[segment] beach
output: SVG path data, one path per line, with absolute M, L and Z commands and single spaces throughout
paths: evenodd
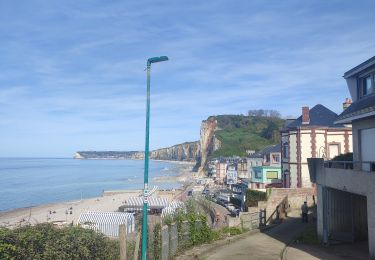
M 104 191 L 100 197 L 91 198 L 71 201 L 46 204 L 31 207 L 14 209 L 6 212 L 0 212 L 0 226 L 12 228 L 29 224 L 33 225 L 46 222 L 64 225 L 72 223 L 76 224 L 81 213 L 89 211 L 112 212 L 117 211 L 120 206 L 124 205 L 127 200 L 131 197 L 136 197 L 141 196 L 143 190 L 137 189 L 139 190 L 126 190 Z M 185 185 L 191 181 L 193 174 L 191 170 L 191 163 L 181 164 L 179 162 L 179 173 L 175 176 L 168 176 L 156 177 L 155 183 L 162 182 L 178 182 Z M 180 196 L 182 190 L 177 189 L 163 190 L 158 189 L 153 196 L 156 196 L 166 198 L 170 201 Z

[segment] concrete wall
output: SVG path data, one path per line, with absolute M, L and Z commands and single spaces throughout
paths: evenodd
M 310 180 L 309 169 L 308 171 L 308 166 L 309 165 L 303 164 L 301 166 L 301 175 L 302 183 L 302 187 L 308 188 L 312 187 L 312 184 Z
M 314 159 L 313 162 L 315 164 L 316 172 L 316 182 L 318 186 L 318 235 L 324 240 L 324 218 L 326 215 L 324 212 L 324 202 L 323 198 L 326 198 L 327 189 L 330 188 L 355 194 L 365 196 L 367 201 L 367 215 L 368 237 L 369 249 L 371 258 L 375 258 L 375 180 L 375 172 L 368 172 L 357 170 L 351 170 L 331 168 L 323 168 L 323 159 Z M 364 201 L 355 204 L 358 205 Z
M 256 208 L 257 209 L 253 210 L 250 207 L 249 212 L 242 212 L 240 213 L 239 218 L 241 222 L 242 227 L 247 229 L 251 230 L 259 228 L 259 210 Z
M 268 203 L 270 206 L 275 208 L 282 200 L 285 196 L 288 196 L 288 200 L 289 204 L 292 209 L 300 209 L 302 205 L 306 199 L 307 198 L 308 205 L 313 205 L 313 197 L 315 193 L 314 189 L 312 188 L 273 188 L 271 194 L 269 198 Z

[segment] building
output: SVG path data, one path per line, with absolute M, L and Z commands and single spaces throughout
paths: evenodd
M 227 183 L 229 185 L 236 184 L 237 182 L 237 172 L 236 165 L 234 164 L 229 164 L 227 168 L 226 184 Z
M 259 153 L 254 153 L 248 158 L 247 159 L 247 167 L 248 177 L 244 179 L 251 179 L 253 174 L 253 167 L 258 166 L 264 165 L 263 164 L 263 155 Z
M 208 176 L 214 179 L 216 179 L 216 165 L 218 162 L 218 160 L 210 160 L 208 164 Z
M 226 189 L 222 189 L 221 191 L 220 189 L 216 195 L 218 201 L 222 203 L 229 203 L 230 201 L 231 195 L 232 197 L 231 191 Z
M 237 168 L 238 178 L 249 178 L 247 162 L 247 159 L 239 159 L 237 163 Z
M 317 189 L 317 229 L 320 239 L 325 243 L 329 243 L 334 240 L 356 243 L 368 244 L 369 259 L 375 259 L 375 140 L 375 56 L 350 70 L 344 74 L 353 102 L 335 121 L 340 124 L 352 124 L 353 138 L 353 160 L 341 162 L 325 161 L 318 159 L 309 159 L 310 174 L 313 181 L 316 181 Z
M 282 182 L 281 167 L 267 166 L 256 166 L 252 168 L 254 173 L 252 176 L 251 180 L 252 184 L 251 188 L 254 189 L 262 189 L 270 187 L 282 187 Z
M 288 125 L 283 128 L 281 132 L 282 156 L 283 186 L 287 188 L 293 188 L 312 187 L 310 180 L 307 162 L 307 158 L 314 158 L 318 157 L 322 158 L 331 159 L 340 154 L 344 154 L 352 151 L 352 144 L 351 137 L 352 133 L 351 128 L 352 127 L 334 123 L 338 116 L 337 114 L 322 105 L 318 104 L 310 110 L 309 107 L 303 107 L 301 116 L 292 122 L 288 122 Z
M 282 181 L 281 170 L 281 144 L 272 145 L 265 148 L 261 151 L 250 156 L 248 163 L 252 165 L 250 169 L 251 177 L 251 188 L 254 189 L 265 188 L 268 186 L 281 186 Z
M 226 177 L 227 173 L 227 168 L 228 164 L 226 160 L 222 159 L 220 159 L 216 164 L 216 175 L 215 182 L 219 184 L 224 184 L 224 181 Z

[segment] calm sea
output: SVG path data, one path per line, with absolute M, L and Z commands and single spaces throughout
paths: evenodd
M 30 158 L 0 158 L 0 211 L 5 211 L 16 208 L 33 206 L 48 203 L 73 200 L 100 196 L 103 190 L 136 189 L 142 189 L 143 185 L 143 176 L 144 162 L 137 160 L 90 160 Z M 150 161 L 149 172 L 150 184 L 159 186 L 161 188 L 171 188 L 181 186 L 175 182 L 159 183 L 153 183 L 152 178 L 162 176 L 172 176 L 178 174 L 179 165 L 171 163 Z

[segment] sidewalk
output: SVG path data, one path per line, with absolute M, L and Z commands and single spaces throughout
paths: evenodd
M 263 232 L 258 232 L 236 239 L 238 240 L 233 241 L 234 237 L 229 243 L 217 245 L 208 245 L 195 249 L 190 250 L 176 259 L 222 259 L 226 260 L 249 259 L 279 259 L 282 252 L 286 245 L 288 244 L 305 229 L 306 224 L 302 223 L 298 211 L 293 214 L 290 214 L 289 218 L 279 225 Z
M 284 252 L 283 259 L 286 260 L 293 260 L 308 259 L 306 260 L 321 259 L 333 260 L 344 259 L 352 259 L 365 260 L 369 259 L 368 252 L 367 242 L 362 242 L 364 243 L 348 244 L 334 245 L 327 247 L 320 245 L 314 245 L 298 244 L 294 243 L 287 247 Z

